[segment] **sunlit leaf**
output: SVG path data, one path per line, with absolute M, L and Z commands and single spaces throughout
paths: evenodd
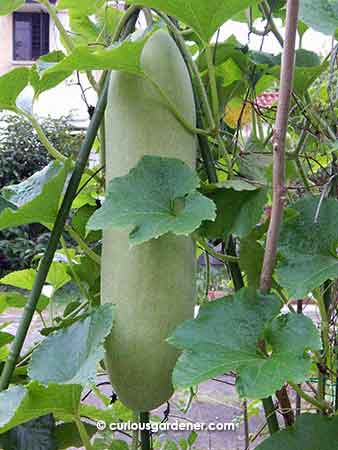
M 216 0 L 210 0 L 206 2 L 205 0 L 170 0 L 141 0 L 131 0 L 127 3 L 138 5 L 141 3 L 142 5 L 157 9 L 177 18 L 193 28 L 200 36 L 203 40 L 207 42 L 224 22 L 230 19 L 239 12 L 250 6 L 255 5 L 259 1 L 251 0 L 226 0 L 222 1 Z
M 20 67 L 13 70 L 0 77 L 0 110 L 16 110 L 16 100 L 19 95 L 28 84 L 29 82 L 30 73 L 28 68 Z M 1 9 L 1 3 L 0 6 Z

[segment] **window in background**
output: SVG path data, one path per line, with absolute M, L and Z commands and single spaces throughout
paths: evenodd
M 13 59 L 16 61 L 33 61 L 37 59 L 41 56 L 49 52 L 49 15 L 44 13 L 15 12 L 13 15 Z

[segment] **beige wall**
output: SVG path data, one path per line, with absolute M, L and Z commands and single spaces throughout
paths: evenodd
M 32 65 L 27 62 L 13 61 L 13 21 L 12 14 L 8 16 L 0 16 L 0 76 L 16 67 L 19 67 L 23 65 Z M 60 42 L 59 34 L 51 20 L 50 25 L 50 50 L 62 49 L 62 46 Z M 18 10 L 30 12 L 45 10 L 40 4 L 27 4 Z M 60 20 L 66 28 L 68 25 L 68 17 L 66 12 L 59 12 L 58 15 Z
M 0 16 L 0 75 L 5 73 L 12 68 L 11 61 L 12 63 L 12 15 L 8 16 Z

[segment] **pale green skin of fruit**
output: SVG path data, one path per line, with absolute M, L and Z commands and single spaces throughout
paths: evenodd
M 179 352 L 173 347 L 164 341 L 180 323 L 193 317 L 195 298 L 195 249 L 191 238 L 169 234 L 131 248 L 128 238 L 128 231 L 116 230 L 105 230 L 103 237 L 102 278 L 102 302 L 116 305 L 116 318 L 112 332 L 106 343 L 106 362 L 111 382 L 120 400 L 133 411 L 144 412 L 154 409 L 168 400 L 173 392 L 171 377 Z M 112 72 L 106 116 L 106 169 L 107 183 L 114 177 L 126 175 L 145 154 L 181 159 L 194 168 L 196 157 L 196 137 L 182 126 L 165 104 L 161 96 L 148 81 L 140 77 L 120 72 Z M 147 42 L 142 55 L 142 65 L 147 74 L 157 81 L 183 116 L 195 127 L 195 109 L 192 87 L 185 64 L 172 38 L 165 31 L 159 30 Z

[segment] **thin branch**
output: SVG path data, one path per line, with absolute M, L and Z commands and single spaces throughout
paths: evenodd
M 283 216 L 283 206 L 285 191 L 285 147 L 290 105 L 290 101 L 292 93 L 295 58 L 295 46 L 297 30 L 299 4 L 299 0 L 287 0 L 286 32 L 282 60 L 280 86 L 280 96 L 277 111 L 276 123 L 273 135 L 273 156 L 274 160 L 273 169 L 273 197 L 271 218 L 267 236 L 263 265 L 260 282 L 260 291 L 267 294 L 270 290 L 272 285 L 272 277 L 276 261 L 277 250 L 279 231 Z M 282 388 L 277 394 L 283 411 L 287 411 L 290 404 L 286 389 Z M 283 414 L 286 424 L 292 423 L 292 417 L 286 412 Z
M 271 217 L 267 238 L 263 266 L 260 283 L 260 288 L 263 293 L 267 293 L 271 289 L 273 271 L 275 266 L 279 231 L 283 216 L 283 206 L 285 191 L 285 147 L 291 95 L 292 93 L 295 58 L 295 46 L 297 30 L 299 4 L 299 0 L 287 0 L 287 9 L 285 45 L 283 52 L 281 72 L 280 89 L 280 95 L 277 112 L 276 123 L 273 138 L 273 156 L 274 160 L 273 175 L 273 197 Z

